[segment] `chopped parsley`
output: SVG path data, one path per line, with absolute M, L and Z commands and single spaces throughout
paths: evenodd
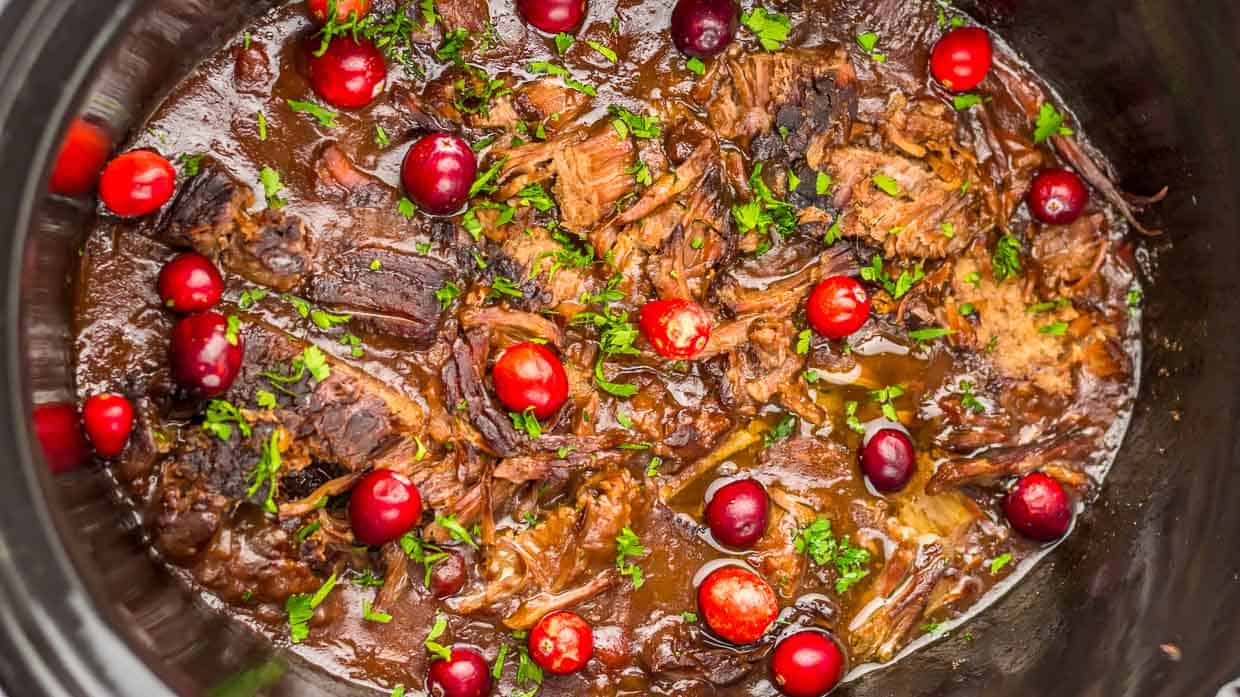
M 945 238 L 950 239 L 954 238 L 955 234 L 955 227 L 953 223 L 945 221 L 941 224 L 940 228 Z
M 495 162 L 486 170 L 477 175 L 468 193 L 468 197 L 472 198 L 481 194 L 489 194 L 494 192 L 497 188 L 494 181 L 498 176 L 500 170 L 507 160 L 507 158 L 502 158 Z
M 321 605 L 336 585 L 337 577 L 334 572 L 320 587 L 313 595 L 299 593 L 289 596 L 285 605 L 289 623 L 291 640 L 295 644 L 299 643 L 308 637 L 309 629 L 309 622 L 316 608 Z
M 556 35 L 554 40 L 558 53 L 562 55 L 575 43 L 574 37 L 564 32 L 561 32 Z
M 680 613 L 680 617 L 684 622 L 689 623 L 697 623 L 699 618 L 697 614 L 689 611 L 684 612 Z
M 249 476 L 252 483 L 247 492 L 246 497 L 253 497 L 258 493 L 264 483 L 268 483 L 267 493 L 264 499 L 263 508 L 269 513 L 276 513 L 278 509 L 274 502 L 279 482 L 279 471 L 282 465 L 281 454 L 279 450 L 279 430 L 275 429 L 268 440 L 263 443 L 261 455 L 258 463 Z
M 999 240 L 992 255 L 992 274 L 997 282 L 1002 282 L 1020 274 L 1022 269 L 1020 258 L 1020 240 L 1009 234 L 1005 234 Z
M 481 69 L 470 67 L 469 71 L 475 79 L 467 80 L 463 78 L 457 79 L 454 83 L 454 91 L 453 106 L 462 114 L 480 114 L 485 118 L 489 118 L 491 105 L 495 99 L 511 94 L 512 91 L 503 80 L 493 78 L 485 71 Z
M 372 13 L 360 18 L 356 12 L 351 12 L 346 20 L 340 20 L 330 8 L 334 3 L 329 0 L 329 19 L 316 36 L 320 38 L 320 44 L 314 54 L 318 58 L 325 53 L 332 39 L 339 36 L 348 36 L 356 40 L 367 40 L 403 67 L 421 74 L 422 70 L 416 65 L 412 37 L 416 25 L 406 12 L 406 3 L 402 3 L 392 14 L 384 16 Z M 424 19 L 428 13 L 434 18 L 433 0 L 421 0 Z
M 743 12 L 741 19 L 742 24 L 755 34 L 764 50 L 771 52 L 779 51 L 788 38 L 791 28 L 791 21 L 786 15 L 779 13 L 772 13 L 763 8 L 759 7 L 750 12 Z
M 1009 553 L 1004 553 L 991 561 L 989 565 L 989 570 L 992 575 L 996 574 L 1003 568 L 1013 560 L 1013 555 Z
M 940 327 L 932 327 L 909 332 L 909 338 L 918 343 L 927 342 L 948 336 L 955 333 L 954 330 Z
M 662 133 L 660 122 L 656 116 L 645 116 L 637 114 L 623 107 L 616 105 L 611 105 L 607 111 L 613 116 L 612 124 L 621 138 L 627 138 L 630 134 L 639 139 L 658 139 Z
M 870 266 L 862 267 L 860 271 L 863 280 L 878 283 L 895 299 L 899 299 L 908 293 L 916 283 L 922 279 L 925 274 L 919 261 L 912 270 L 903 269 L 898 277 L 894 280 L 886 273 L 881 255 L 876 254 L 872 257 Z
M 205 153 L 198 153 L 194 154 L 186 153 L 182 153 L 178 159 L 185 177 L 190 178 L 197 176 L 200 172 L 201 160 L 205 157 Z
M 625 526 L 616 539 L 616 566 L 621 574 L 630 578 L 634 589 L 640 589 L 645 581 L 643 570 L 629 559 L 643 556 L 647 554 L 647 549 L 641 545 L 640 540 L 630 527 Z
M 526 432 L 530 439 L 538 439 L 542 434 L 541 424 L 533 412 L 533 407 L 529 407 L 523 412 L 510 412 L 509 415 L 515 429 Z
M 520 299 L 524 297 L 523 291 L 510 279 L 504 276 L 498 276 L 491 282 L 490 291 L 487 296 L 494 299 L 504 296 L 514 297 Z
M 793 432 L 799 422 L 798 418 L 791 414 L 786 414 L 763 434 L 763 447 L 769 447 L 781 440 L 788 438 Z
M 567 69 L 555 64 L 545 61 L 536 61 L 528 65 L 527 68 L 532 74 L 546 74 L 560 77 L 566 86 L 589 96 L 597 96 L 597 89 L 593 86 L 581 82 L 573 78 L 571 74 Z
M 278 405 L 275 394 L 269 391 L 261 389 L 256 390 L 256 400 L 258 407 L 266 409 L 275 409 Z
M 632 345 L 638 336 L 638 331 L 629 320 L 626 312 L 612 310 L 606 306 L 624 297 L 616 287 L 622 278 L 618 273 L 610 279 L 602 292 L 594 296 L 582 298 L 592 303 L 598 303 L 604 306 L 601 312 L 582 312 L 573 317 L 573 324 L 593 324 L 600 332 L 599 339 L 600 351 L 596 359 L 594 371 L 595 382 L 598 387 L 609 394 L 620 397 L 630 397 L 637 393 L 636 385 L 615 383 L 608 381 L 603 371 L 603 364 L 606 359 L 616 355 L 637 355 L 641 353 Z
M 556 207 L 556 202 L 540 183 L 533 183 L 524 187 L 518 192 L 517 197 L 519 205 L 524 206 L 530 206 L 541 212 L 546 212 L 551 210 Z
M 364 599 L 362 603 L 363 620 L 383 624 L 388 624 L 393 620 L 392 615 L 384 612 L 374 610 L 370 600 Z
M 267 122 L 264 114 L 261 110 L 256 113 L 256 117 L 258 129 L 258 137 L 261 142 L 267 140 L 268 136 Z
M 317 382 L 323 382 L 330 376 L 331 370 L 327 363 L 325 354 L 316 346 L 311 345 L 303 351 L 301 358 L 306 369 L 310 372 L 312 378 Z
M 806 329 L 799 332 L 797 341 L 795 347 L 796 354 L 803 355 L 808 354 L 811 346 L 812 336 L 812 330 Z
M 435 4 L 434 0 L 422 0 L 418 3 L 422 13 L 424 28 L 430 28 L 434 26 L 438 18 L 438 15 L 435 9 Z
M 286 101 L 291 110 L 297 113 L 304 113 L 308 114 L 317 120 L 324 128 L 333 128 L 337 126 L 336 119 L 338 114 L 328 109 L 309 101 L 300 101 L 290 99 Z M 386 145 L 387 138 L 381 127 L 377 127 L 377 133 L 383 134 L 383 143 L 380 145 Z
M 432 661 L 437 660 L 451 660 L 451 650 L 447 647 L 440 644 L 436 641 L 443 635 L 447 628 L 447 618 L 441 614 L 437 614 L 434 624 L 424 642 L 424 646 L 432 656 Z
M 961 304 L 958 308 L 958 313 L 962 316 L 966 317 L 975 314 L 976 310 L 974 304 L 965 302 Z
M 814 522 L 801 530 L 794 540 L 795 549 L 800 554 L 805 554 L 817 565 L 833 565 L 838 573 L 835 587 L 836 593 L 843 594 L 868 574 L 867 566 L 870 560 L 870 553 L 863 548 L 852 546 L 847 537 L 837 540 L 833 534 L 830 520 L 818 517 Z
M 1143 292 L 1139 289 L 1135 288 L 1128 291 L 1126 295 L 1126 303 L 1129 309 L 1133 311 L 1139 308 L 1143 297 Z
M 591 40 L 586 40 L 586 44 L 590 46 L 594 51 L 598 53 L 611 63 L 614 63 L 618 61 L 618 57 L 615 51 L 608 47 L 598 42 Z
M 319 328 L 325 331 L 339 325 L 347 323 L 351 320 L 352 316 L 348 314 L 338 314 L 332 313 L 319 309 L 311 310 L 310 317 L 311 321 Z M 372 270 L 374 269 L 372 264 Z
M 390 697 L 406 697 L 406 689 L 403 684 L 399 684 L 394 687 L 389 696 Z
M 876 62 L 883 63 L 887 62 L 887 55 L 876 50 L 879 41 L 879 37 L 876 33 L 867 31 L 860 34 L 856 37 L 856 42 L 861 49 Z
M 413 217 L 417 210 L 415 204 L 407 197 L 403 196 L 398 201 L 397 206 L 397 210 L 400 215 L 405 218 L 408 219 Z
M 225 441 L 230 440 L 233 430 L 232 424 L 236 424 L 243 438 L 249 438 L 252 434 L 251 426 L 238 408 L 226 400 L 213 399 L 208 403 L 202 428 L 219 439 Z
M 953 108 L 958 111 L 965 111 L 984 102 L 983 97 L 975 94 L 962 94 L 953 96 Z
M 316 520 L 297 530 L 294 536 L 294 539 L 297 544 L 302 544 L 308 537 L 321 528 L 321 522 Z
M 461 289 L 455 283 L 448 281 L 444 286 L 435 291 L 435 297 L 439 302 L 442 310 L 446 311 L 461 294 Z
M 962 280 L 966 283 L 973 285 L 975 289 L 980 288 L 981 282 L 981 277 L 979 272 L 973 271 L 975 272 L 970 272 L 964 275 Z
M 961 407 L 979 414 L 984 413 L 986 409 L 985 405 L 977 398 L 974 392 L 974 385 L 971 381 L 965 380 L 961 380 L 958 385 L 959 391 L 961 398 Z
M 260 173 L 260 182 L 264 190 L 264 194 L 269 208 L 276 209 L 280 209 L 286 205 L 287 201 L 278 194 L 285 189 L 281 181 L 279 173 L 270 167 L 265 166 Z
M 237 346 L 239 342 L 240 319 L 234 315 L 229 315 L 226 321 L 226 328 L 225 337 L 227 342 L 233 346 Z
M 886 419 L 893 422 L 898 422 L 899 418 L 893 402 L 906 393 L 905 385 L 895 384 L 868 392 L 873 402 L 879 403 L 881 412 Z
M 635 184 L 642 186 L 649 186 L 654 182 L 649 168 L 645 162 L 639 158 L 636 164 L 624 171 L 628 174 L 631 174 L 634 178 Z
M 490 672 L 491 675 L 494 680 L 501 680 L 503 669 L 507 655 L 510 649 L 509 645 L 505 643 L 501 643 L 495 660 Z
M 732 215 L 743 233 L 754 231 L 765 233 L 772 227 L 782 235 L 790 235 L 795 231 L 797 224 L 796 207 L 777 199 L 762 177 L 763 163 L 756 163 L 748 181 L 755 198 L 748 203 L 732 206 Z
M 398 543 L 412 562 L 424 565 L 424 586 L 429 587 L 430 583 L 433 565 L 449 557 L 448 553 L 436 546 L 424 542 L 410 531 L 398 539 Z
M 901 195 L 901 189 L 899 183 L 893 178 L 880 172 L 872 175 L 871 179 L 876 187 L 888 195 L 895 197 Z
M 533 684 L 534 688 L 525 693 L 515 694 L 512 697 L 533 697 L 543 679 L 543 671 L 531 658 L 525 641 L 521 641 L 517 644 L 518 658 L 518 668 L 515 678 L 517 683 L 521 685 Z M 522 640 L 527 638 L 527 633 L 522 631 L 513 633 L 514 638 Z
M 1073 129 L 1064 126 L 1065 117 L 1051 103 L 1043 103 L 1035 122 L 1034 143 L 1041 143 L 1056 135 L 1069 136 L 1074 134 Z
M 857 401 L 850 400 L 845 403 L 845 423 L 850 429 L 857 433 L 864 434 L 866 429 L 861 423 L 856 415 L 859 405 Z
M 352 579 L 352 582 L 363 587 L 382 587 L 385 581 L 380 577 L 376 576 L 372 570 L 368 566 L 361 575 Z
M 375 137 L 374 142 L 379 147 L 386 147 L 391 143 L 388 135 L 381 125 L 377 124 L 375 126 Z
M 1028 307 L 1027 312 L 1031 314 L 1037 314 L 1054 311 L 1062 308 L 1070 304 L 1070 300 L 1066 298 L 1060 298 L 1053 301 L 1048 301 L 1037 303 Z
M 1039 333 L 1046 335 L 1060 337 L 1065 336 L 1069 327 L 1068 322 L 1058 321 L 1038 328 Z
M 464 65 L 464 60 L 461 56 L 461 52 L 469 38 L 470 34 L 466 28 L 457 28 L 445 34 L 443 43 L 435 52 L 436 59 L 443 62 L 451 62 L 457 65 Z
M 434 522 L 445 529 L 454 538 L 461 542 L 466 544 L 471 547 L 477 549 L 478 545 L 474 540 L 472 535 L 455 519 L 455 515 L 451 514 L 447 516 L 436 516 Z
M 659 468 L 663 462 L 662 458 L 658 456 L 652 456 L 645 470 L 645 477 L 652 478 L 658 476 L 659 472 Z
M 686 61 L 686 68 L 692 72 L 700 76 L 704 76 L 706 69 L 705 64 L 699 58 L 693 57 Z
M 832 176 L 822 172 L 816 172 L 815 191 L 816 195 L 822 196 L 827 194 L 833 182 Z
M 371 271 L 379 271 L 382 267 L 382 261 L 376 258 L 371 261 L 368 267 Z

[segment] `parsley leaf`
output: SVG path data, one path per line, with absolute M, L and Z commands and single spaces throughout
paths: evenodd
M 705 64 L 699 58 L 693 57 L 686 62 L 686 68 L 692 72 L 700 76 L 704 76 L 706 69 Z
M 478 546 L 469 532 L 455 519 L 455 515 L 451 514 L 447 516 L 436 516 L 434 522 L 447 530 L 452 537 L 477 550 Z
M 613 126 L 621 138 L 627 138 L 630 133 L 638 139 L 658 139 L 662 133 L 660 122 L 656 116 L 645 116 L 637 114 L 623 107 L 616 105 L 611 105 L 607 111 L 613 116 Z
M 295 112 L 308 114 L 313 117 L 324 127 L 329 128 L 333 128 L 337 126 L 336 119 L 339 114 L 309 101 L 290 100 L 286 100 L 289 107 Z M 383 133 L 380 127 L 378 132 Z M 386 133 L 384 137 L 386 142 Z
M 647 549 L 641 545 L 640 540 L 630 527 L 625 526 L 616 539 L 616 566 L 621 574 L 630 578 L 634 589 L 640 589 L 645 582 L 643 570 L 636 564 L 628 560 L 633 557 L 641 557 L 647 554 Z
M 870 559 L 869 552 L 863 548 L 852 546 L 846 537 L 838 541 L 834 536 L 830 520 L 818 517 L 814 522 L 801 530 L 794 540 L 794 547 L 799 554 L 807 554 L 814 563 L 820 565 L 833 564 L 837 572 L 835 587 L 836 593 L 843 594 L 868 574 L 867 566 Z
M 812 330 L 806 329 L 799 333 L 795 348 L 796 353 L 800 355 L 804 355 L 808 354 L 811 346 L 812 336 Z
M 257 404 L 260 408 L 273 409 L 277 407 L 278 405 L 275 394 L 266 390 L 260 389 L 256 391 L 256 400 Z
M 816 174 L 815 191 L 816 195 L 821 196 L 826 195 L 833 182 L 832 177 L 826 173 L 818 172 Z
M 542 434 L 541 424 L 533 412 L 533 407 L 529 407 L 525 411 L 520 413 L 510 411 L 509 416 L 512 421 L 514 427 L 519 431 L 525 431 L 530 439 L 538 439 Z
M 439 302 L 442 310 L 446 311 L 452 304 L 462 293 L 461 289 L 455 283 L 448 281 L 444 286 L 435 291 L 435 297 Z
M 850 429 L 857 433 L 864 434 L 866 430 L 859 420 L 856 415 L 859 405 L 857 401 L 849 401 L 845 402 L 845 423 Z
M 999 240 L 992 255 L 992 274 L 997 282 L 1002 282 L 1020 274 L 1022 268 L 1020 260 L 1020 240 L 1009 234 L 1005 234 Z
M 327 363 L 325 354 L 316 346 L 308 346 L 303 352 L 301 359 L 314 380 L 321 383 L 329 377 L 331 373 L 330 367 Z
M 377 124 L 375 126 L 375 137 L 374 142 L 379 147 L 386 147 L 391 143 L 388 135 L 381 125 Z
M 1013 560 L 1013 555 L 1009 553 L 1004 553 L 991 561 L 989 565 L 989 570 L 992 575 L 997 574 L 999 571 Z
M 564 32 L 560 32 L 555 37 L 555 43 L 558 53 L 562 55 L 575 43 L 574 37 Z
M 287 201 L 278 195 L 285 188 L 281 181 L 279 173 L 270 167 L 265 166 L 260 173 L 260 180 L 268 206 L 273 209 L 279 209 L 286 205 Z
M 239 342 L 240 319 L 234 315 L 229 315 L 226 321 L 226 328 L 225 337 L 227 342 L 233 346 L 238 346 Z
M 255 497 L 265 481 L 269 484 L 263 506 L 268 513 L 276 513 L 278 509 L 274 502 L 279 480 L 279 473 L 282 463 L 279 447 L 279 430 L 275 429 L 268 440 L 264 441 L 259 462 L 249 476 L 252 483 L 247 492 L 246 497 Z
M 290 635 L 293 643 L 299 643 L 309 636 L 309 622 L 313 615 L 314 611 L 326 598 L 335 586 L 338 578 L 334 572 L 320 587 L 313 595 L 300 593 L 289 596 L 285 605 L 290 627 Z
M 659 467 L 663 464 L 663 459 L 658 456 L 652 456 L 645 470 L 645 477 L 652 478 L 658 476 L 659 472 Z
M 771 52 L 779 51 L 788 38 L 791 28 L 791 21 L 786 15 L 779 13 L 772 13 L 763 8 L 759 7 L 750 12 L 742 13 L 741 21 L 743 25 L 751 30 L 757 37 L 764 50 Z
M 493 182 L 498 176 L 500 170 L 507 160 L 507 158 L 502 158 L 495 162 L 486 170 L 477 175 L 468 193 L 468 197 L 472 198 L 480 194 L 488 194 L 494 192 L 497 187 Z
M 927 328 L 916 330 L 909 332 L 909 337 L 916 342 L 926 342 L 945 337 L 955 333 L 954 330 L 940 327 Z
M 1039 333 L 1046 335 L 1060 337 L 1066 335 L 1069 326 L 1068 322 L 1058 321 L 1038 328 Z
M 899 384 L 895 384 L 875 390 L 871 390 L 869 393 L 872 400 L 880 405 L 880 409 L 884 417 L 888 420 L 894 422 L 899 422 L 898 414 L 894 405 L 894 401 L 905 394 L 906 390 L 904 386 Z
M 975 94 L 962 94 L 953 96 L 953 106 L 956 111 L 964 111 L 983 103 L 984 99 L 980 96 Z
M 179 156 L 178 161 L 181 165 L 183 174 L 188 178 L 196 177 L 200 172 L 201 160 L 205 157 L 205 153 L 199 153 L 193 154 L 187 153 L 183 153 Z
M 335 326 L 347 323 L 351 320 L 352 316 L 348 314 L 338 314 L 332 313 L 319 309 L 311 310 L 310 317 L 311 321 L 319 328 L 325 331 L 330 329 Z
M 251 426 L 237 407 L 225 400 L 213 399 L 208 404 L 202 428 L 219 439 L 225 441 L 229 440 L 232 434 L 232 428 L 230 424 L 235 423 L 244 438 L 249 438 L 252 434 Z
M 523 291 L 510 279 L 504 276 L 498 276 L 491 282 L 490 291 L 487 297 L 494 298 L 498 298 L 502 296 L 507 296 L 520 299 L 524 297 Z
M 1035 124 L 1034 143 L 1041 143 L 1055 135 L 1061 135 L 1066 136 L 1075 134 L 1073 129 L 1064 126 L 1065 117 L 1051 103 L 1043 103 L 1040 108 Z
M 977 398 L 974 392 L 974 385 L 971 381 L 961 380 L 958 385 L 961 397 L 961 406 L 964 408 L 979 414 L 984 413 L 986 409 L 985 405 Z
M 871 178 L 876 187 L 888 195 L 893 197 L 901 195 L 901 189 L 899 183 L 893 178 L 882 173 L 874 173 Z
M 586 43 L 595 51 L 601 55 L 610 62 L 615 63 L 618 61 L 618 57 L 615 51 L 608 47 L 598 42 L 591 40 L 586 40 Z
M 540 183 L 533 183 L 524 187 L 518 192 L 517 197 L 519 205 L 524 206 L 531 206 L 540 212 L 546 212 L 551 210 L 556 207 L 556 202 Z
M 371 600 L 363 600 L 362 608 L 364 620 L 384 624 L 388 624 L 393 620 L 392 615 L 387 613 L 373 610 Z
M 451 650 L 435 641 L 442 636 L 447 628 L 447 618 L 441 614 L 437 614 L 435 622 L 424 642 L 424 646 L 432 656 L 432 661 L 437 660 L 443 660 L 447 661 L 451 660 Z

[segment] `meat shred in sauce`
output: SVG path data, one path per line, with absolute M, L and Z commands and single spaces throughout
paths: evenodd
M 268 11 L 177 86 L 131 143 L 180 163 L 176 197 L 156 215 L 134 221 L 101 214 L 86 243 L 76 287 L 76 378 L 81 395 L 118 391 L 136 404 L 139 428 L 115 472 L 143 515 L 153 547 L 174 570 L 227 613 L 328 670 L 380 689 L 422 689 L 431 657 L 423 643 L 438 615 L 448 621 L 439 643 L 477 646 L 490 662 L 507 646 L 495 694 L 523 694 L 538 686 L 519 663 L 520 634 L 553 609 L 573 609 L 594 627 L 596 656 L 580 673 L 542 678 L 540 695 L 774 694 L 764 659 L 787 626 L 824 627 L 845 646 L 851 671 L 885 661 L 978 605 L 998 583 L 1027 571 L 1045 547 L 1019 536 L 1005 520 L 1001 497 L 1017 476 L 1040 470 L 1061 483 L 1079 508 L 1092 500 L 1123 432 L 1138 376 L 1132 213 L 1066 107 L 1001 43 L 977 105 L 958 104 L 927 75 L 929 47 L 962 16 L 929 0 L 812 0 L 766 6 L 792 18 L 789 41 L 770 52 L 743 26 L 733 44 L 698 76 L 671 44 L 666 0 L 599 1 L 564 55 L 503 3 L 474 0 L 436 0 L 437 22 L 427 27 L 420 8 L 375 0 L 375 26 L 404 12 L 404 31 L 386 31 L 389 75 L 384 91 L 364 109 L 333 109 L 313 95 L 304 66 L 319 29 L 297 2 Z M 155 279 L 165 261 L 190 248 L 216 261 L 227 281 L 219 312 L 238 318 L 246 350 L 241 373 L 222 399 L 240 411 L 224 430 L 173 382 L 166 355 L 174 316 L 160 305 Z M 777 592 L 780 622 L 756 644 L 737 648 L 711 637 L 698 619 L 693 578 L 726 557 L 751 565 Z M 411 142 L 432 129 L 461 134 L 479 153 L 480 187 L 463 215 L 436 218 L 414 210 L 400 189 L 400 163 Z M 564 360 L 569 400 L 532 438 L 492 395 L 489 365 L 507 345 L 541 341 Z M 393 468 L 416 483 L 425 507 L 421 523 L 401 541 L 368 548 L 354 540 L 347 511 L 351 487 L 371 468 Z M 714 328 L 709 345 L 692 361 L 663 360 L 639 336 L 630 352 L 612 350 L 647 300 L 688 297 L 706 309 Z M 743 553 L 715 544 L 702 521 L 711 485 L 743 475 L 759 480 L 771 497 L 769 528 Z M 833 342 L 809 332 L 803 303 L 815 283 L 839 273 L 860 278 L 873 299 L 873 317 L 849 339 Z M 894 417 L 909 432 L 918 454 L 912 480 L 900 493 L 880 495 L 866 484 L 856 458 L 864 437 Z M 1083 217 L 1063 227 L 1032 220 L 1023 199 L 1037 170 L 1066 164 L 1084 175 L 1095 193 Z M 833 537 L 869 554 L 847 579 L 796 544 L 803 530 L 825 519 Z M 286 609 L 290 595 L 315 593 L 333 574 L 337 582 L 294 645 Z M 427 585 L 440 551 L 459 553 L 467 580 L 459 593 L 437 599 Z M 796 215 L 783 229 L 745 231 L 740 209 L 755 201 Z M 659 128 L 615 127 L 619 106 Z M 530 67 L 541 60 L 568 69 L 572 81 Z M 298 371 L 313 348 L 325 355 L 324 368 Z M 617 555 L 627 527 L 643 549 Z M 290 107 L 290 100 L 331 110 L 334 119 Z M 1065 122 L 1045 134 L 1046 104 Z M 259 181 L 265 167 L 279 177 L 279 192 Z M 363 601 L 392 621 L 364 620 Z M 877 174 L 896 182 L 895 195 L 874 183 Z M 879 39 L 868 51 L 856 38 L 870 31 Z M 466 36 L 457 58 L 442 47 Z M 585 39 L 615 50 L 614 63 Z

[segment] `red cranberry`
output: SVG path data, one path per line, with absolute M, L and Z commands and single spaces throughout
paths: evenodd
M 180 320 L 173 329 L 171 345 L 171 364 L 174 378 L 196 397 L 215 397 L 227 391 L 239 372 L 244 356 L 244 341 L 239 333 L 229 331 L 228 322 L 223 315 L 213 312 L 203 312 L 187 316 Z
M 838 644 L 823 632 L 812 630 L 804 630 L 791 635 L 780 641 L 772 654 L 771 667 L 775 684 L 783 693 L 792 697 L 821 697 L 835 686 L 843 674 L 844 658 Z
M 769 499 L 763 485 L 754 479 L 743 479 L 725 485 L 717 490 L 706 506 L 705 517 L 714 538 L 725 545 L 737 548 L 748 548 L 764 535 L 768 520 Z
M 429 588 L 435 597 L 444 598 L 457 594 L 464 586 L 468 577 L 467 567 L 463 556 L 455 551 L 447 551 L 447 556 L 432 564 L 431 569 Z
M 336 0 L 336 21 L 341 22 L 348 21 L 351 15 L 355 14 L 358 19 L 362 18 L 370 11 L 371 0 Z M 327 24 L 330 0 L 307 0 L 307 7 L 312 17 L 320 24 Z
M 156 211 L 171 198 L 175 190 L 176 171 L 166 159 L 155 153 L 147 150 L 137 150 L 122 154 L 111 161 L 102 172 L 100 183 L 100 197 L 107 208 L 117 215 L 124 217 L 139 217 Z
M 1029 538 L 1043 542 L 1055 541 L 1065 535 L 1071 523 L 1073 514 L 1069 497 L 1057 481 L 1042 472 L 1034 472 L 1021 478 L 1006 497 L 1004 505 L 1005 514 L 1012 527 Z
M 700 305 L 690 300 L 674 298 L 649 302 L 641 307 L 639 323 L 642 333 L 661 356 L 674 359 L 691 359 L 700 353 L 706 346 L 711 333 L 711 320 Z
M 739 8 L 734 0 L 679 0 L 672 13 L 671 28 L 673 41 L 680 52 L 691 57 L 706 58 L 719 54 L 734 38 L 739 23 Z
M 88 457 L 87 445 L 81 430 L 77 410 L 73 404 L 61 402 L 38 405 L 33 411 L 33 421 L 35 434 L 42 448 L 45 459 L 52 473 L 57 474 L 72 470 L 85 462 Z
M 975 27 L 963 27 L 951 31 L 942 37 L 933 48 L 931 56 L 931 73 L 946 88 L 954 92 L 964 92 L 972 89 L 982 82 L 989 71 L 992 63 L 993 49 L 990 37 L 985 30 Z
M 308 62 L 310 82 L 315 92 L 331 105 L 341 108 L 359 108 L 367 105 L 383 90 L 387 72 L 383 54 L 371 43 L 366 41 L 356 41 L 348 37 L 337 37 L 332 39 L 322 56 L 314 56 L 320 44 L 318 40 L 312 40 Z
M 779 608 L 775 593 L 768 583 L 750 569 L 740 566 L 731 565 L 721 567 L 708 575 L 698 588 L 698 606 L 707 627 L 716 635 L 725 640 L 737 645 L 753 643 L 761 638 L 775 621 Z
M 437 697 L 481 697 L 489 693 L 492 687 L 490 668 L 482 654 L 471 648 L 453 647 L 450 660 L 434 660 L 429 666 L 428 684 L 431 694 Z
M 103 128 L 77 117 L 70 126 L 66 134 L 49 180 L 49 187 L 52 192 L 64 195 L 75 195 L 87 193 L 93 189 L 111 149 L 110 139 Z
M 211 309 L 220 299 L 225 288 L 221 274 L 210 260 L 194 251 L 177 256 L 162 268 L 158 281 L 158 288 L 160 296 L 166 307 L 178 312 L 193 312 Z
M 528 644 L 530 656 L 542 668 L 550 673 L 563 675 L 577 671 L 586 665 L 593 653 L 593 637 L 590 625 L 582 618 L 574 613 L 566 611 L 556 611 L 545 616 L 535 625 L 530 634 Z
M 545 32 L 551 33 L 570 32 L 577 28 L 585 18 L 587 11 L 587 0 L 517 0 L 517 9 L 526 22 Z
M 568 398 L 568 385 L 567 376 L 560 360 L 553 352 L 544 346 L 530 342 L 523 342 L 509 347 L 501 353 L 492 369 L 492 379 L 497 397 L 511 411 L 523 413 L 529 408 L 538 419 L 550 418 Z
M 432 133 L 420 139 L 410 148 L 403 162 L 401 178 L 409 197 L 419 208 L 432 214 L 443 215 L 454 213 L 465 204 L 477 173 L 477 161 L 474 152 L 464 140 L 450 133 Z
M 422 501 L 418 489 L 407 477 L 389 469 L 380 468 L 374 470 L 361 479 L 354 487 L 350 495 L 349 510 L 350 522 L 356 539 L 366 545 L 379 546 L 399 538 L 413 528 L 418 522 L 422 513 Z
M 114 394 L 103 394 L 90 397 L 83 406 L 83 419 L 87 433 L 96 453 L 101 457 L 110 458 L 120 455 L 127 443 L 133 426 L 133 410 L 129 401 L 123 396 Z
M 869 296 L 859 282 L 849 276 L 832 276 L 819 283 L 810 294 L 806 307 L 807 318 L 811 326 L 818 334 L 834 340 L 843 339 L 857 331 L 868 320 L 871 309 L 871 302 Z
M 1048 169 L 1038 173 L 1032 181 L 1028 197 L 1028 202 L 1031 214 L 1042 223 L 1056 225 L 1067 225 L 1078 219 L 1084 210 L 1089 198 L 1088 191 L 1082 179 L 1075 173 L 1066 169 Z
M 884 493 L 894 493 L 904 488 L 911 477 L 915 466 L 915 457 L 913 445 L 909 437 L 903 431 L 895 429 L 882 429 L 872 435 L 861 451 L 861 467 L 866 477 L 877 490 Z

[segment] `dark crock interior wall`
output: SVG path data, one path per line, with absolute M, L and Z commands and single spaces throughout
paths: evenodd
M 860 697 L 955 695 L 1149 697 L 1240 696 L 1240 689 L 1222 687 L 1240 676 L 1240 544 L 1240 474 L 1235 427 L 1240 401 L 1240 313 L 1233 307 L 1240 267 L 1240 231 L 1233 184 L 1240 173 L 1240 94 L 1231 88 L 1240 68 L 1240 6 L 1231 0 L 975 0 L 969 9 L 988 21 L 1060 89 L 1133 192 L 1149 193 L 1166 184 L 1172 192 L 1150 221 L 1167 231 L 1141 257 L 1147 275 L 1146 344 L 1141 404 L 1100 503 L 1084 516 L 1072 538 L 1018 588 L 950 637 L 839 692 Z M 14 695 L 161 695 L 160 679 L 184 695 L 200 694 L 229 674 L 258 686 L 286 674 L 276 695 L 345 694 L 347 689 L 272 658 L 248 632 L 222 621 L 167 579 L 145 554 L 133 521 L 122 516 L 106 479 L 97 471 L 50 479 L 30 450 L 30 404 L 69 398 L 68 278 L 87 211 L 81 204 L 43 198 L 44 177 L 59 129 L 78 108 L 111 125 L 117 142 L 149 112 L 171 82 L 238 28 L 243 11 L 261 11 L 263 3 L 198 0 L 101 3 L 94 0 L 33 0 L 7 5 L 1 19 L 14 38 L 0 53 L 0 163 L 0 235 L 10 254 L 0 276 L 6 285 L 0 443 L 11 455 L 0 476 L 0 681 Z

